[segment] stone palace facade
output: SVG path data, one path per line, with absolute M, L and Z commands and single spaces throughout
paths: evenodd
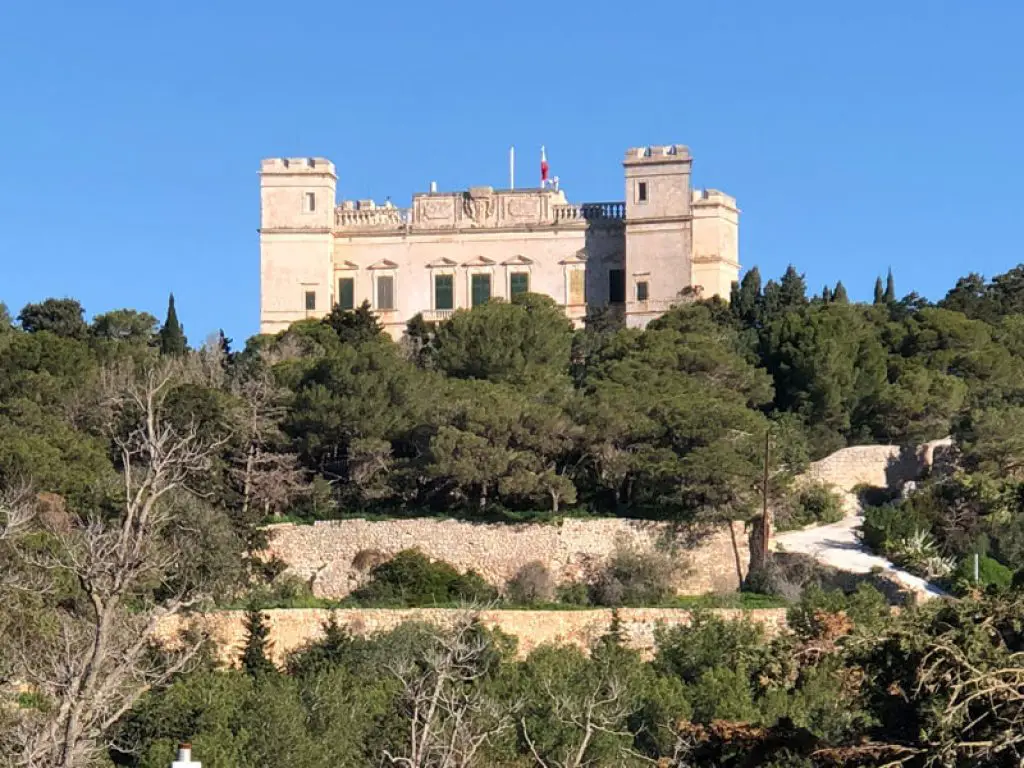
M 336 200 L 336 167 L 324 158 L 266 158 L 261 165 L 261 333 L 276 333 L 300 319 L 322 317 L 335 305 L 351 309 L 368 300 L 391 336 L 400 337 L 408 320 L 418 313 L 434 322 L 493 298 L 509 299 L 521 292 L 545 293 L 565 308 L 567 315 L 577 323 L 591 306 L 620 305 L 630 326 L 641 327 L 677 302 L 686 289 L 706 297 L 716 295 L 726 298 L 738 275 L 738 214 L 735 199 L 719 191 L 691 189 L 691 156 L 686 146 L 672 145 L 628 149 L 624 161 L 625 201 L 573 204 L 560 189 L 473 187 L 466 191 L 416 193 L 409 209 L 367 200 Z

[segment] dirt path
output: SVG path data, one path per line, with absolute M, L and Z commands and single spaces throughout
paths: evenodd
M 924 599 L 947 595 L 943 591 L 921 578 L 896 567 L 892 562 L 868 551 L 860 541 L 858 531 L 863 521 L 863 517 L 859 510 L 838 523 L 777 534 L 773 542 L 772 550 L 811 555 L 822 564 L 853 573 L 868 573 L 878 567 Z

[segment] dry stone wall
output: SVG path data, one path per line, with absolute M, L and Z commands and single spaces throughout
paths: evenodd
M 621 543 L 642 550 L 667 548 L 676 554 L 682 566 L 676 585 L 678 594 L 690 595 L 734 591 L 739 587 L 749 560 L 749 534 L 741 523 L 721 527 L 692 542 L 665 523 L 619 519 L 569 519 L 547 524 L 490 524 L 428 518 L 382 521 L 354 520 L 318 522 L 312 525 L 270 525 L 268 553 L 287 564 L 287 572 L 309 583 L 315 596 L 339 600 L 359 586 L 373 566 L 404 549 L 418 548 L 429 557 L 448 562 L 461 571 L 475 570 L 492 585 L 502 588 L 523 565 L 536 560 L 544 564 L 558 583 L 586 580 L 602 566 Z M 843 449 L 811 465 L 804 479 L 826 483 L 843 492 L 849 515 L 860 509 L 851 493 L 858 484 L 895 489 L 918 477 L 950 451 L 949 438 L 909 449 L 896 446 L 856 446 Z
M 897 490 L 906 482 L 919 479 L 940 458 L 951 448 L 953 442 L 949 437 L 913 447 L 904 447 L 893 445 L 877 445 L 855 446 L 842 449 L 819 461 L 812 463 L 804 478 L 829 484 L 842 491 L 852 491 L 859 485 Z
M 292 609 L 264 611 L 268 620 L 271 660 L 280 665 L 290 653 L 323 636 L 323 624 L 333 616 L 337 623 L 359 636 L 369 636 L 390 630 L 407 621 L 418 621 L 444 627 L 449 626 L 465 613 L 456 609 Z M 594 610 L 530 611 L 484 610 L 476 614 L 481 622 L 518 638 L 517 654 L 522 658 L 539 645 L 550 644 L 574 645 L 586 649 L 611 626 L 612 610 Z M 207 631 L 215 642 L 220 663 L 231 666 L 238 664 L 245 641 L 244 613 L 240 611 L 226 611 L 195 616 L 175 616 L 163 621 L 157 629 L 157 640 L 173 645 L 182 630 L 189 625 Z M 692 619 L 692 612 L 682 609 L 643 609 L 618 609 L 621 628 L 628 645 L 649 656 L 655 648 L 654 631 L 659 626 L 688 625 Z M 720 608 L 715 614 L 730 621 L 746 619 L 764 625 L 768 635 L 775 635 L 786 628 L 786 609 L 733 610 Z
M 522 566 L 534 560 L 545 564 L 557 583 L 585 580 L 596 571 L 621 544 L 646 551 L 662 548 L 675 553 L 682 566 L 676 587 L 680 594 L 736 591 L 749 561 L 748 536 L 742 523 L 719 527 L 691 544 L 667 524 L 614 518 L 594 519 L 567 519 L 551 524 L 490 524 L 428 518 L 376 521 L 360 520 L 328 521 L 307 525 L 285 524 L 270 526 L 268 552 L 288 565 L 288 572 L 308 582 L 317 597 L 342 598 L 355 589 L 373 566 L 404 549 L 417 548 L 433 559 L 446 561 L 461 571 L 474 570 L 490 583 L 501 589 Z

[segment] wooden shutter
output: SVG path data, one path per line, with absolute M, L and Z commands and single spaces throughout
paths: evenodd
M 354 309 L 354 278 L 340 278 L 338 282 L 338 306 L 344 310 L 350 310 Z
M 510 296 L 514 297 L 517 295 L 529 292 L 529 273 L 525 272 L 515 272 L 510 275 Z
M 491 276 L 488 274 L 473 274 L 471 277 L 471 291 L 472 305 L 474 307 L 487 302 L 491 297 Z
M 453 283 L 453 276 L 449 274 L 435 275 L 435 309 L 440 310 L 450 310 L 454 308 Z
M 394 310 L 394 278 L 391 276 L 382 276 L 377 277 L 377 308 L 381 310 Z

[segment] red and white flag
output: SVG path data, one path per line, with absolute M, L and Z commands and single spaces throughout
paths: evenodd
M 546 183 L 548 179 L 549 167 L 546 157 L 545 147 L 542 144 L 541 151 L 541 160 L 540 164 L 541 178 L 541 186 L 543 187 Z

